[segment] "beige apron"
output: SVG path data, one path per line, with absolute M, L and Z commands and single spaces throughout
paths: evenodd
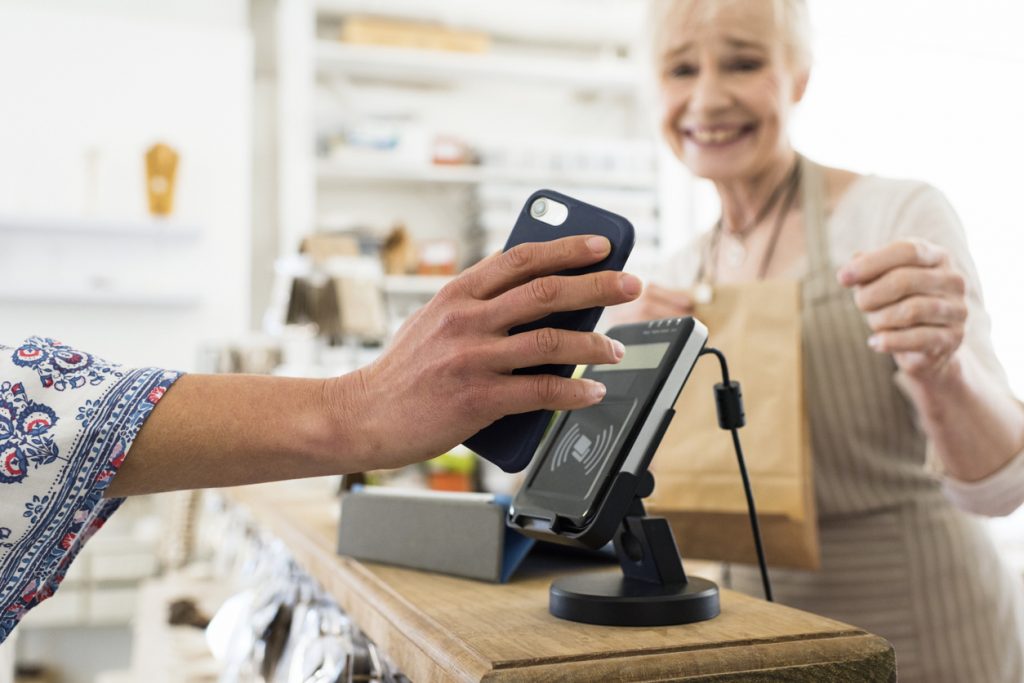
M 776 601 L 856 625 L 885 638 L 894 644 L 901 683 L 1022 683 L 1024 675 L 1019 577 L 1014 577 L 1001 560 L 982 521 L 953 507 L 942 495 L 938 481 L 924 469 L 926 438 L 916 426 L 914 407 L 894 383 L 896 367 L 892 357 L 872 352 L 865 342 L 869 334 L 863 314 L 856 308 L 851 293 L 836 282 L 836 264 L 830 263 L 824 185 L 820 166 L 803 160 L 804 218 L 808 267 L 803 283 L 802 330 L 806 403 L 811 427 L 816 505 L 819 516 L 822 568 L 817 572 L 776 569 L 771 573 Z M 759 597 L 761 593 L 759 573 L 750 566 L 733 566 L 732 587 Z

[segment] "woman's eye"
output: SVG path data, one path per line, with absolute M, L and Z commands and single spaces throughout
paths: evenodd
M 680 64 L 670 68 L 670 75 L 677 78 L 693 76 L 697 74 L 697 67 L 691 64 Z
M 732 61 L 727 64 L 727 69 L 731 71 L 744 72 L 753 72 L 762 68 L 764 64 L 762 60 L 746 59 Z

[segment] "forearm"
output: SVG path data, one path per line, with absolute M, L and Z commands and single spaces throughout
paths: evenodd
M 357 400 L 347 401 L 341 394 L 358 392 L 356 374 L 330 380 L 300 379 L 236 375 L 184 375 L 170 388 L 143 426 L 106 495 L 122 496 L 173 490 L 250 484 L 282 479 L 338 474 L 361 469 L 366 455 L 364 441 L 357 432 L 356 423 L 334 407 L 346 403 L 358 405 Z
M 1003 392 L 987 387 L 983 375 L 970 354 L 960 350 L 944 371 L 928 381 L 908 379 L 906 384 L 921 420 L 921 425 L 949 476 L 965 482 L 977 481 L 996 473 L 1024 449 L 1024 407 Z

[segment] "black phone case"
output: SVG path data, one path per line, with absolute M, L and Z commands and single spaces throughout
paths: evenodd
M 562 271 L 559 275 L 574 275 L 605 270 L 622 270 L 634 245 L 635 233 L 633 226 L 623 217 L 551 190 L 539 190 L 531 195 L 522 209 L 504 250 L 522 243 L 549 241 L 567 236 L 596 234 L 607 237 L 611 244 L 610 254 L 603 260 L 585 268 Z M 503 417 L 469 438 L 464 445 L 509 473 L 521 471 L 529 464 L 553 415 L 552 411 L 542 410 Z M 597 307 L 583 310 L 554 313 L 536 321 L 513 328 L 509 334 L 549 327 L 578 331 L 593 331 L 604 308 Z M 534 200 L 542 196 L 564 203 L 569 209 L 568 217 L 561 226 L 552 226 L 530 216 L 530 208 Z M 569 377 L 575 368 L 570 365 L 545 365 L 516 370 L 517 375 L 547 373 Z

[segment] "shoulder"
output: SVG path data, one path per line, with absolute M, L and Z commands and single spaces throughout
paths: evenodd
M 940 190 L 927 182 L 915 179 L 885 177 L 876 175 L 859 175 L 852 178 L 831 205 L 829 231 L 838 255 L 841 259 L 855 251 L 876 248 L 895 239 L 918 237 L 930 239 L 942 243 L 959 242 L 962 229 L 958 218 L 950 202 Z
M 842 219 L 850 215 L 860 216 L 869 215 L 875 218 L 887 218 L 896 222 L 909 211 L 924 208 L 950 208 L 949 203 L 944 194 L 936 187 L 922 180 L 871 175 L 859 175 L 837 169 L 828 169 L 837 172 L 835 183 L 829 175 L 829 197 L 834 219 Z

